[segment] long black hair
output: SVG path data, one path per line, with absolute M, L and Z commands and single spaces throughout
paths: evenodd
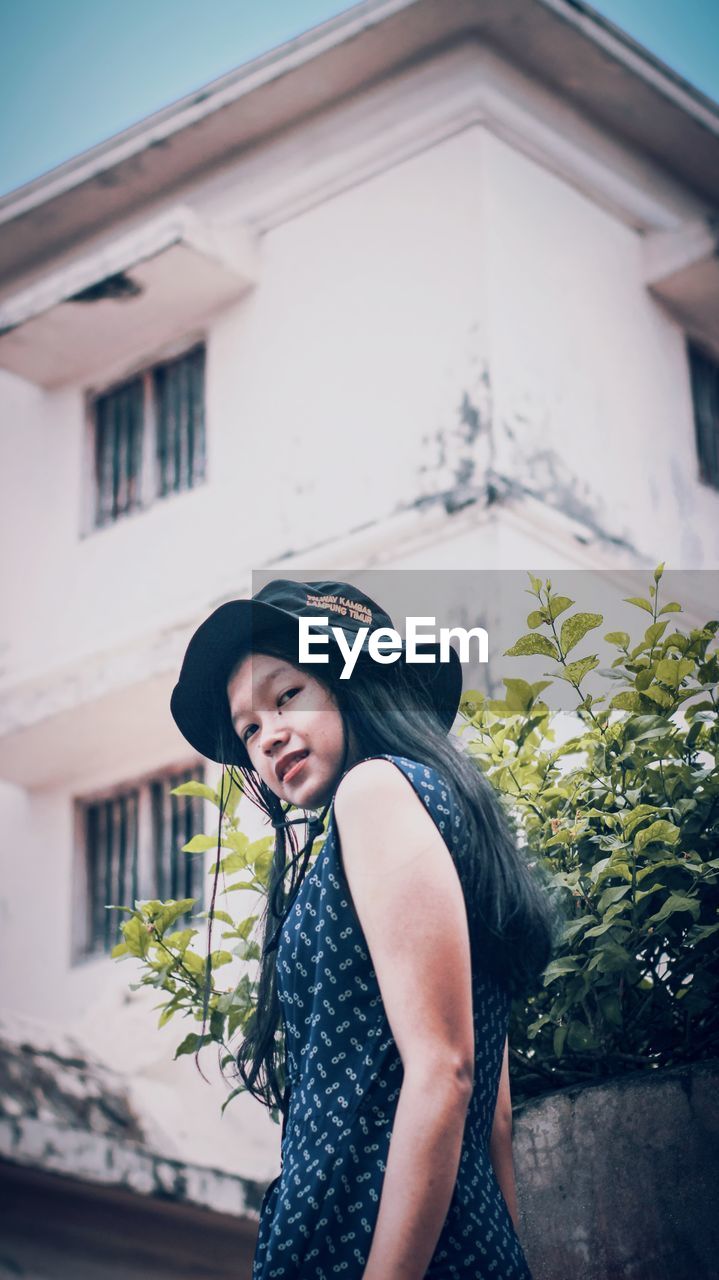
M 401 663 L 380 667 L 369 659 L 359 658 L 349 681 L 339 681 L 339 665 L 303 667 L 297 661 L 297 646 L 277 641 L 262 642 L 261 651 L 284 660 L 327 685 L 344 723 L 345 753 L 337 782 L 346 768 L 350 731 L 361 759 L 382 754 L 401 756 L 433 767 L 448 786 L 459 808 L 464 839 L 459 842 L 455 859 L 467 906 L 472 963 L 495 976 L 512 997 L 534 990 L 556 944 L 558 919 L 552 895 L 539 867 L 531 867 L 518 844 L 497 793 L 458 744 L 442 728 L 415 667 L 410 673 Z M 267 814 L 277 834 L 265 906 L 260 922 L 262 954 L 259 969 L 256 1008 L 250 1018 L 237 1053 L 237 1069 L 248 1091 L 270 1108 L 284 1108 L 284 1071 L 278 1033 L 282 1025 L 276 978 L 276 946 L 284 919 L 309 865 L 313 844 L 322 825 L 315 814 L 301 849 L 294 825 L 288 825 L 287 809 L 252 769 L 243 769 L 245 794 Z

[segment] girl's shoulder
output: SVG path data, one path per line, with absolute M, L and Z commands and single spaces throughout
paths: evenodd
M 371 803 L 381 791 L 391 798 L 394 794 L 398 799 L 406 794 L 406 790 L 398 775 L 404 775 L 424 805 L 433 813 L 437 810 L 448 816 L 455 806 L 451 788 L 435 767 L 423 761 L 386 753 L 378 754 L 358 760 L 343 776 L 334 795 Z
M 437 770 L 426 762 L 399 755 L 387 753 L 377 753 L 360 759 L 350 766 L 342 776 L 339 785 L 344 785 L 351 777 L 354 785 L 359 785 L 359 779 L 366 785 L 368 781 L 392 776 L 398 771 L 410 779 L 429 783 L 439 778 Z M 388 764 L 395 768 L 387 768 Z

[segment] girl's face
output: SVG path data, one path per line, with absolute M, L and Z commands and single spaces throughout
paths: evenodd
M 343 721 L 331 692 L 319 681 L 283 659 L 262 653 L 252 653 L 243 658 L 229 678 L 227 691 L 233 724 L 257 773 L 279 798 L 306 809 L 320 808 L 331 797 L 338 782 L 344 753 Z M 345 768 L 353 762 L 351 741 Z

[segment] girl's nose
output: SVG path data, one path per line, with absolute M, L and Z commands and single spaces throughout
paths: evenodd
M 288 739 L 290 732 L 289 728 L 278 715 L 264 728 L 262 736 L 262 749 L 265 754 L 271 754 L 275 747 L 279 744 L 284 744 Z

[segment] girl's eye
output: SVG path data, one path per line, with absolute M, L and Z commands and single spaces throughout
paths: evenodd
M 277 699 L 278 706 L 282 706 L 286 700 L 296 695 L 301 689 L 297 687 L 293 687 L 283 692 Z M 256 731 L 258 727 L 255 723 L 251 723 L 242 730 L 240 737 L 243 744 L 247 742 L 248 738 Z

